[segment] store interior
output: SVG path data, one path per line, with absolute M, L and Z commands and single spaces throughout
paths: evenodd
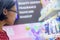
M 60 37 L 60 0 L 33 0 L 33 1 L 32 0 L 29 0 L 26 2 L 26 0 L 15 0 L 17 4 L 16 5 L 17 10 L 19 13 L 17 13 L 17 17 L 16 17 L 17 19 L 16 19 L 16 23 L 13 25 L 12 26 L 5 26 L 3 28 L 6 31 L 10 39 L 10 40 L 57 40 L 57 37 Z M 36 17 L 33 17 L 33 15 L 32 16 L 33 18 L 32 19 L 29 19 L 31 16 L 30 14 L 33 14 L 33 12 L 35 12 L 36 13 Z M 37 7 L 38 7 L 39 4 L 40 3 L 42 4 L 42 9 L 41 10 L 38 10 L 38 8 Z M 39 16 L 37 21 L 35 20 L 37 18 L 38 15 L 38 13 L 41 15 Z M 24 15 L 27 14 L 26 16 L 21 16 L 21 15 Z M 20 5 L 20 9 L 19 9 L 19 6 L 18 5 Z M 28 15 L 27 13 L 31 13 Z M 37 9 L 34 9 L 34 8 L 37 8 Z M 26 10 L 29 10 L 29 11 L 26 11 Z M 21 3 L 19 1 L 21 1 Z M 29 6 L 27 7 L 27 5 Z M 26 13 L 24 14 L 24 12 Z M 19 13 L 21 13 L 21 15 Z M 21 7 L 24 6 L 24 7 Z M 37 4 L 35 5 L 35 4 Z M 25 8 L 27 8 L 25 9 Z M 30 9 L 30 8 L 32 8 Z M 22 9 L 20 10 L 20 9 Z M 24 11 L 22 12 L 22 11 Z M 39 11 L 41 11 L 39 12 Z M 19 18 L 19 17 L 21 17 Z M 23 19 L 23 18 L 25 18 Z M 28 21 L 28 20 L 30 20 Z M 31 2 L 32 1 L 32 2 Z M 35 2 L 36 1 L 36 2 Z M 39 2 L 40 1 L 40 2 Z M 23 3 L 24 2 L 24 3 Z M 30 3 L 30 4 L 29 4 Z M 32 6 L 31 6 L 32 5 Z M 34 6 L 33 6 L 34 5 Z M 37 5 L 37 6 L 36 6 Z M 39 8 L 40 9 L 40 8 Z M 34 10 L 34 11 L 33 10 Z M 25 11 L 26 11 L 26 12 Z M 20 16 L 19 16 L 20 15 Z M 25 19 L 26 18 L 26 19 Z

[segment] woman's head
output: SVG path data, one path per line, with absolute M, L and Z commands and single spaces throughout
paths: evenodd
M 12 0 L 0 0 L 0 20 L 1 22 L 4 21 L 7 23 L 5 24 L 13 24 L 15 20 L 16 16 L 16 11 L 15 2 Z

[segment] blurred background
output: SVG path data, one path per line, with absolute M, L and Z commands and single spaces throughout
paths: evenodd
M 4 26 L 3 29 L 7 32 L 10 39 L 11 40 L 54 40 L 58 37 L 60 37 L 60 0 L 14 0 L 16 3 L 16 9 L 18 13 L 17 14 L 16 20 L 14 24 L 15 25 L 9 26 Z

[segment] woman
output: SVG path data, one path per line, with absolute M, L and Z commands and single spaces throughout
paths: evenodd
M 0 40 L 9 40 L 9 36 L 8 38 L 7 33 L 1 28 L 6 24 L 10 25 L 14 24 L 14 23 L 16 16 L 16 11 L 15 2 L 12 0 L 0 0 Z

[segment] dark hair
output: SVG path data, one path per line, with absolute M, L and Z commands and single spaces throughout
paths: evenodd
M 5 20 L 3 19 L 7 19 L 6 15 L 3 14 L 3 9 L 7 9 L 8 10 L 12 8 L 15 4 L 16 3 L 12 0 L 0 0 L 0 21 Z

